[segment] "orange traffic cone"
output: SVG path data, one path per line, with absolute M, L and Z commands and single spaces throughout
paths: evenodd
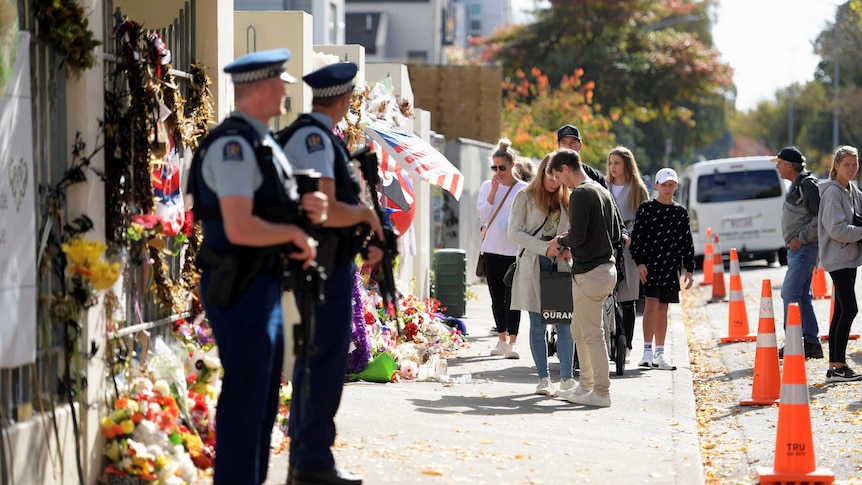
M 714 239 L 715 239 L 713 273 L 713 288 L 711 302 L 722 301 L 726 296 L 726 289 L 724 279 L 724 272 L 722 256 L 719 243 L 719 236 L 715 234 Z
M 817 266 L 813 271 L 811 287 L 812 291 L 812 297 L 815 299 L 822 299 L 829 298 L 832 296 L 828 293 L 825 272 L 821 267 Z
M 835 298 L 832 298 L 830 305 L 829 324 L 830 328 L 834 314 Z M 848 340 L 856 340 L 860 339 L 860 334 L 855 332 L 851 332 L 848 336 Z M 820 336 L 820 341 L 828 341 L 829 338 L 828 333 Z M 832 290 L 832 294 L 835 295 L 835 288 L 833 283 Z
M 710 285 L 713 283 L 713 275 L 714 251 L 712 241 L 712 232 L 710 227 L 705 228 L 706 241 L 704 249 L 703 268 L 703 280 L 700 284 L 701 286 Z
M 796 302 L 789 304 L 785 341 L 784 361 L 778 417 L 774 465 L 772 469 L 765 467 L 757 467 L 757 474 L 760 485 L 784 485 L 792 483 L 805 483 L 811 485 L 828 485 L 834 482 L 834 473 L 829 469 L 817 468 L 813 443 L 808 390 L 806 377 L 805 360 L 799 306 Z
M 729 307 L 728 330 L 729 336 L 719 338 L 722 343 L 745 341 L 753 341 L 757 339 L 757 336 L 750 334 L 746 308 L 743 294 L 737 250 L 731 247 L 730 254 L 730 298 Z
M 762 293 L 754 368 L 754 377 L 752 389 L 752 397 L 748 399 L 739 400 L 740 405 L 771 405 L 779 402 L 781 380 L 775 327 L 771 285 L 771 280 L 765 278 L 762 283 Z

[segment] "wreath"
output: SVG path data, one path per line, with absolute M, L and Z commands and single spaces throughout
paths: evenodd
M 103 43 L 96 39 L 90 28 L 84 9 L 73 0 L 34 0 L 33 5 L 39 28 L 39 38 L 51 46 L 56 53 L 62 57 L 68 75 L 76 76 L 82 72 L 95 66 L 98 61 L 92 51 Z
M 194 224 L 191 212 L 184 213 L 182 229 L 171 240 L 163 233 L 163 222 L 154 214 L 158 201 L 153 188 L 153 173 L 171 146 L 196 147 L 199 139 L 213 119 L 212 97 L 209 90 L 210 80 L 204 67 L 198 64 L 192 66 L 188 102 L 182 97 L 170 64 L 170 54 L 158 34 L 145 31 L 136 23 L 124 18 L 114 29 L 117 57 L 115 68 L 109 75 L 113 88 L 106 93 L 106 190 L 111 201 L 106 210 L 106 230 L 110 241 L 131 250 L 133 264 L 152 261 L 152 275 L 148 288 L 161 308 L 179 314 L 187 310 L 199 278 L 195 262 L 197 251 L 203 241 L 200 226 Z M 183 265 L 176 280 L 171 277 L 168 257 L 182 255 Z M 165 118 L 159 113 L 169 113 Z

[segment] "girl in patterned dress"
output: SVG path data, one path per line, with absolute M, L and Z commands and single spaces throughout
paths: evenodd
M 694 250 L 687 209 L 673 200 L 673 195 L 678 186 L 678 177 L 673 169 L 663 168 L 656 173 L 655 181 L 658 194 L 655 199 L 642 203 L 636 214 L 630 250 L 635 263 L 645 299 L 645 306 L 643 318 L 644 348 L 643 356 L 638 365 L 642 367 L 670 370 L 676 369 L 663 354 L 668 322 L 668 303 L 679 303 L 681 269 L 684 274 L 685 288 L 689 289 L 693 284 Z M 655 339 L 655 352 L 652 344 Z

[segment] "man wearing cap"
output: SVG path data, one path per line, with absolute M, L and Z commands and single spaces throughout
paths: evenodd
M 283 355 L 282 296 L 280 256 L 288 243 L 295 249 L 288 257 L 306 268 L 316 255 L 314 242 L 298 225 L 291 223 L 303 210 L 310 221 L 318 223 L 326 218 L 326 198 L 320 193 L 309 193 L 299 199 L 288 160 L 269 132 L 269 119 L 282 113 L 286 96 L 284 83 L 296 81 L 283 70 L 290 53 L 286 48 L 246 54 L 224 68 L 234 82 L 236 109 L 218 126 L 212 129 L 195 153 L 190 172 L 189 189 L 195 200 L 194 217 L 202 221 L 204 240 L 200 253 L 202 267 L 201 292 L 204 307 L 215 337 L 224 371 L 222 389 L 217 406 L 216 425 L 217 440 L 214 477 L 214 485 L 262 484 L 267 476 L 270 438 L 277 410 Z
M 365 225 L 382 238 L 381 222 L 373 209 L 360 201 L 357 182 L 350 171 L 350 159 L 347 147 L 332 130 L 348 113 L 358 68 L 355 63 L 345 62 L 328 65 L 302 77 L 312 89 L 312 112 L 302 115 L 277 138 L 294 166 L 321 172 L 320 190 L 330 197 L 329 217 L 324 225 L 328 234 L 337 236 L 336 258 L 325 287 L 325 304 L 317 306 L 315 314 L 318 328 L 315 334 L 316 353 L 311 356 L 309 395 L 304 390 L 305 359 L 296 358 L 293 376 L 293 394 L 289 426 L 290 445 L 289 462 L 289 481 L 296 485 L 311 484 L 361 484 L 361 478 L 336 468 L 331 450 L 335 437 L 334 418 L 340 402 L 347 363 L 352 321 L 352 301 L 355 270 L 354 260 L 364 241 L 356 233 Z M 382 259 L 382 250 L 369 245 L 368 262 L 374 264 Z
M 583 146 L 578 128 L 570 124 L 566 124 L 557 131 L 558 144 L 558 148 L 567 148 L 580 153 Z M 597 182 L 607 189 L 608 185 L 605 176 L 600 172 L 582 161 L 581 165 L 586 175 L 591 179 Z
M 813 271 L 817 263 L 818 251 L 818 217 L 820 202 L 820 196 L 817 177 L 805 169 L 805 158 L 797 147 L 790 146 L 782 148 L 778 155 L 772 158 L 781 177 L 793 182 L 785 198 L 782 215 L 782 231 L 787 247 L 787 269 L 781 291 L 784 308 L 784 324 L 786 329 L 787 309 L 790 302 L 798 302 L 801 316 L 805 354 L 806 358 L 823 358 L 823 351 L 820 343 L 818 322 L 813 308 L 811 287 Z M 779 353 L 783 359 L 783 345 Z

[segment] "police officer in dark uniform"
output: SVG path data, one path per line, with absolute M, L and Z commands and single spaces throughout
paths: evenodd
M 304 76 L 303 80 L 313 89 L 312 112 L 300 116 L 278 139 L 295 168 L 312 169 L 321 173 L 320 190 L 329 197 L 329 216 L 324 224 L 324 237 L 336 235 L 335 260 L 326 271 L 330 274 L 325 284 L 325 304 L 316 306 L 315 352 L 309 359 L 311 381 L 307 388 L 304 382 L 305 359 L 298 355 L 295 362 L 289 427 L 290 445 L 288 482 L 296 485 L 315 484 L 359 484 L 362 478 L 336 468 L 331 450 L 336 434 L 334 419 L 341 397 L 347 366 L 352 320 L 352 295 L 356 268 L 354 261 L 365 239 L 357 230 L 365 225 L 382 238 L 381 222 L 372 208 L 360 202 L 358 184 L 351 171 L 348 151 L 342 140 L 331 130 L 348 114 L 357 70 L 356 64 L 347 62 L 329 65 Z M 383 252 L 377 247 L 369 246 L 368 262 L 374 264 L 382 258 Z
M 270 133 L 268 124 L 271 118 L 283 112 L 286 98 L 285 82 L 296 82 L 283 68 L 291 55 L 287 48 L 246 54 L 224 68 L 234 83 L 236 108 L 223 123 L 211 130 L 195 154 L 190 172 L 189 187 L 195 201 L 194 214 L 202 221 L 204 240 L 200 253 L 202 267 L 201 294 L 209 322 L 215 337 L 224 372 L 216 416 L 217 436 L 214 485 L 263 484 L 267 474 L 271 432 L 277 410 L 283 354 L 283 332 L 281 298 L 282 255 L 287 254 L 295 265 L 308 267 L 316 256 L 315 243 L 300 226 L 290 222 L 303 211 L 311 222 L 322 222 L 326 216 L 326 197 L 321 193 L 304 194 L 300 202 L 288 160 Z

